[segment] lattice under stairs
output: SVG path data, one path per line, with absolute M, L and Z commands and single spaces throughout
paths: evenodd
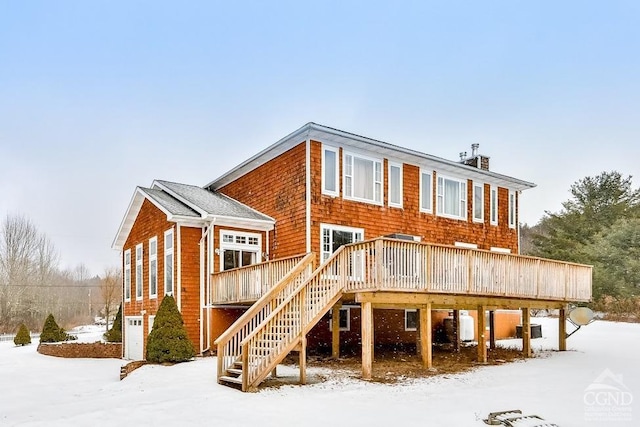
M 250 308 L 247 312 L 216 340 L 218 363 L 218 383 L 239 388 L 243 391 L 255 390 L 259 385 L 291 351 L 300 351 L 303 358 L 306 353 L 306 334 L 334 305 L 341 298 L 344 284 L 336 278 L 338 273 L 349 264 L 344 261 L 345 251 L 340 248 L 321 266 L 312 272 L 314 254 L 308 254 L 279 282 Z

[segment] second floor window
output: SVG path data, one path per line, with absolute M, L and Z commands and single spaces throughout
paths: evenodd
M 388 201 L 389 206 L 402 207 L 403 186 L 402 181 L 402 165 L 398 164 L 390 163 L 389 166 Z
M 498 191 L 496 187 L 491 187 L 490 192 L 490 221 L 491 225 L 498 225 Z
M 484 185 L 480 183 L 474 183 L 473 188 L 473 218 L 474 222 L 484 222 Z
M 149 240 L 149 295 L 151 299 L 157 297 L 157 241 L 157 237 L 153 237 L 153 238 Z
M 335 147 L 324 146 L 322 150 L 322 193 L 332 196 L 338 196 L 339 193 L 338 188 L 338 149 L 334 148 Z
M 125 251 L 124 256 L 124 297 L 125 301 L 130 301 L 131 297 L 131 249 Z
M 437 211 L 438 215 L 444 216 L 457 219 L 466 219 L 467 215 L 467 188 L 466 181 L 459 180 L 438 176 L 437 181 Z
M 516 196 L 515 192 L 511 191 L 509 191 L 509 200 L 508 198 L 509 206 L 508 204 L 509 212 L 508 210 L 509 226 L 511 228 L 515 228 L 516 226 Z
M 358 156 L 351 154 L 345 154 L 344 159 L 344 198 L 380 204 L 382 203 L 382 165 L 381 161 Z

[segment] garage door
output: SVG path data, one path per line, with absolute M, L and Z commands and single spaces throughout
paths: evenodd
M 125 323 L 126 327 L 125 334 L 125 346 L 124 353 L 125 359 L 134 360 L 140 360 L 144 359 L 143 354 L 143 323 L 142 317 L 125 317 Z

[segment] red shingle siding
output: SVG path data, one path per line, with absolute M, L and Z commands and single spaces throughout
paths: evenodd
M 178 256 L 181 255 L 182 280 L 181 295 L 182 314 L 188 334 L 197 352 L 199 348 L 199 280 L 200 276 L 199 267 L 200 258 L 198 245 L 201 234 L 201 228 L 181 227 L 181 237 L 182 243 L 179 252 L 177 248 L 177 224 L 167 221 L 166 215 L 152 203 L 148 199 L 144 201 L 123 247 L 123 252 L 131 249 L 131 301 L 124 303 L 123 316 L 140 316 L 143 311 L 143 334 L 145 338 L 144 349 L 146 353 L 146 338 L 149 333 L 149 316 L 155 315 L 164 295 L 164 232 L 170 229 L 174 229 L 174 296 L 177 301 L 178 267 Z M 158 297 L 149 299 L 149 239 L 157 236 L 157 261 Z M 136 300 L 135 291 L 135 246 L 143 243 L 143 275 L 142 300 Z
M 493 246 L 497 247 L 510 248 L 513 253 L 517 252 L 517 233 L 515 229 L 509 229 L 507 220 L 508 208 L 508 189 L 499 188 L 499 226 L 489 225 L 489 186 L 485 186 L 485 223 L 474 223 L 472 217 L 472 180 L 467 180 L 467 220 L 460 220 L 445 218 L 432 213 L 419 212 L 420 167 L 403 163 L 403 208 L 396 208 L 387 206 L 388 182 L 388 160 L 383 161 L 384 185 L 383 206 L 349 200 L 339 197 L 332 197 L 322 194 L 321 142 L 311 141 L 312 216 L 311 246 L 313 251 L 318 251 L 320 247 L 320 223 L 363 228 L 365 233 L 365 240 L 393 233 L 400 233 L 420 236 L 423 242 L 453 245 L 457 241 L 461 242 L 476 243 L 480 249 L 488 249 Z M 437 172 L 432 175 L 432 205 L 435 210 L 436 204 Z M 340 188 L 343 189 L 342 166 L 340 166 Z M 339 157 L 341 160 L 343 153 L 341 149 Z
M 276 219 L 275 229 L 270 234 L 270 251 L 271 258 L 280 258 L 305 252 L 305 187 L 306 173 L 305 162 L 306 154 L 305 143 L 302 142 L 276 158 L 260 166 L 254 170 L 220 189 L 221 192 L 259 211 Z

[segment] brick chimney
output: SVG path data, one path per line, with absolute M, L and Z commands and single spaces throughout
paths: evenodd
M 467 157 L 467 152 L 460 152 L 460 163 L 473 167 L 478 168 L 484 170 L 489 170 L 489 157 L 484 155 L 478 154 L 479 144 L 475 143 L 471 145 L 472 153 L 470 157 Z

